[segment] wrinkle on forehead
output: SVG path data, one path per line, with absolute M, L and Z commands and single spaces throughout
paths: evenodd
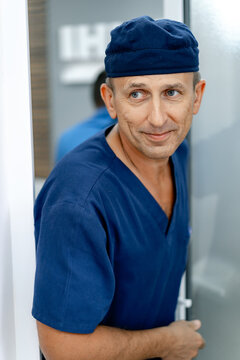
M 114 78 L 114 84 L 116 88 L 121 88 L 126 91 L 132 88 L 146 88 L 151 86 L 155 83 L 158 85 L 166 87 L 170 89 L 176 88 L 180 88 L 185 89 L 188 85 L 192 86 L 193 78 L 193 73 L 179 73 L 175 74 L 158 74 L 152 75 L 134 76 L 118 78 Z

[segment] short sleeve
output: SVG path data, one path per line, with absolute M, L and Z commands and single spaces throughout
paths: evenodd
M 41 217 L 37 221 L 35 228 L 38 232 L 36 240 L 36 257 L 37 263 L 35 281 L 33 308 L 32 313 L 35 318 L 44 324 L 62 331 L 77 333 L 92 333 L 101 322 L 107 313 L 113 299 L 115 284 L 113 269 L 107 251 L 106 233 L 100 216 L 90 206 L 84 207 L 70 202 L 66 202 L 43 208 Z

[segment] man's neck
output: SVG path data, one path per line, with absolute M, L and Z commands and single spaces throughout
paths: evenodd
M 153 184 L 157 184 L 167 176 L 169 176 L 169 169 L 170 167 L 169 162 L 169 158 L 165 159 L 154 159 L 148 158 L 137 149 L 124 138 L 120 133 L 117 124 L 107 136 L 107 140 L 108 144 L 116 155 L 135 175 L 141 179 L 145 179 Z
M 129 143 L 124 141 L 124 138 L 118 133 L 117 124 L 107 136 L 107 141 L 109 145 L 118 158 L 127 166 L 144 185 L 159 204 L 170 221 L 172 215 L 175 198 L 175 190 L 173 177 L 169 159 L 160 160 L 150 159 L 144 156 L 136 149 L 132 147 L 129 147 Z

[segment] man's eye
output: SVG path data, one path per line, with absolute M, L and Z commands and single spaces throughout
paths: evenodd
M 139 91 L 135 91 L 131 93 L 130 96 L 135 99 L 139 99 L 143 97 L 143 94 Z
M 169 90 L 166 92 L 167 96 L 172 97 L 173 97 L 179 94 L 180 93 L 176 90 Z

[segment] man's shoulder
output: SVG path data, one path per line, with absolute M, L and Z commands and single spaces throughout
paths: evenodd
M 178 159 L 182 162 L 182 161 L 186 162 L 188 158 L 189 152 L 189 146 L 188 141 L 189 140 L 185 139 L 184 140 L 177 149 L 175 153 Z
M 174 163 L 176 166 L 176 170 L 178 174 L 178 176 L 183 180 L 181 181 L 187 182 L 188 176 L 189 167 L 188 169 L 189 151 L 189 147 L 187 139 L 184 139 L 184 140 L 177 149 L 174 154 Z
M 52 171 L 46 181 L 37 199 L 36 204 L 41 207 L 45 204 L 51 206 L 60 202 L 66 202 L 79 203 L 79 205 L 83 205 L 91 190 L 96 184 L 98 184 L 101 177 L 110 167 L 115 157 L 115 155 L 109 147 L 105 139 L 105 131 L 101 132 L 85 142 L 81 144 L 71 151 L 61 160 L 58 163 Z

